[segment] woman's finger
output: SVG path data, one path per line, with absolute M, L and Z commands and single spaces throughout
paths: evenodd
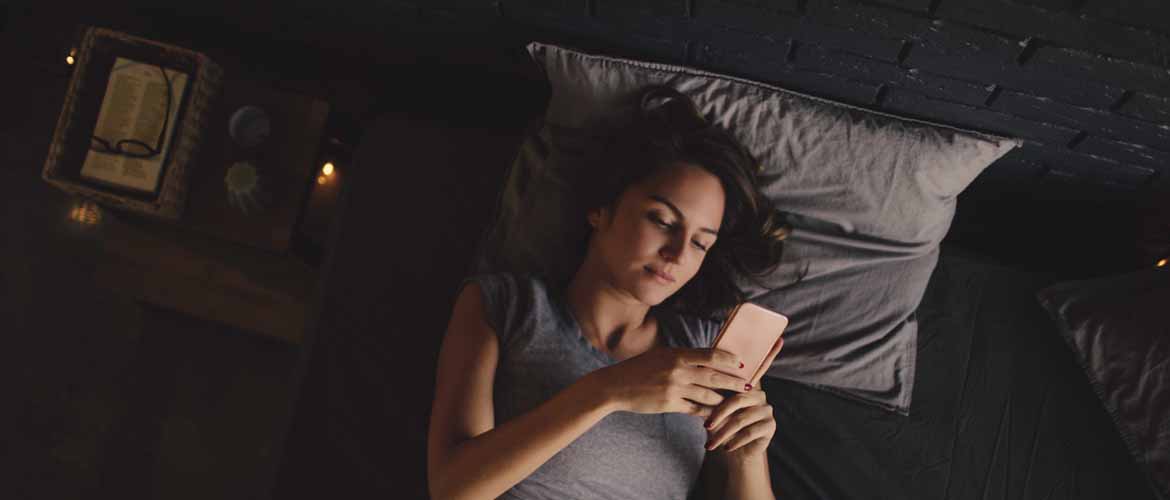
M 760 420 L 772 420 L 772 410 L 770 406 L 765 405 L 763 406 L 754 406 L 742 409 L 728 417 L 723 425 L 708 433 L 709 434 L 707 450 L 714 449 L 738 433 L 744 428 L 751 425 Z
M 759 439 L 768 439 L 774 434 L 775 426 L 775 421 L 771 419 L 756 421 L 742 429 L 726 442 L 724 450 L 728 452 L 733 451 L 739 448 Z
M 714 407 L 726 400 L 725 398 L 717 392 L 708 388 L 693 384 L 689 384 L 682 389 L 683 392 L 682 397 L 698 403 Z
M 737 395 L 728 398 L 714 408 L 711 415 L 706 421 L 705 426 L 709 431 L 709 435 L 714 432 L 724 425 L 728 418 L 739 410 L 751 406 L 745 398 Z
M 692 377 L 689 381 L 693 384 L 717 390 L 725 390 L 739 392 L 746 392 L 745 385 L 751 382 L 737 376 L 730 375 L 708 367 L 695 367 L 691 373 Z
M 735 395 L 726 399 L 716 407 L 711 416 L 707 421 L 706 426 L 709 429 L 717 429 L 726 417 L 740 409 L 758 405 L 766 403 L 766 394 L 757 388 L 753 388 L 753 390 Z

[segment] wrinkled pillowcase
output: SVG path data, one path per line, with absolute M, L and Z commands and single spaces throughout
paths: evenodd
M 690 96 L 705 116 L 731 131 L 760 159 L 762 190 L 782 210 L 790 213 L 793 227 L 780 268 L 765 281 L 772 292 L 744 281 L 739 284 L 753 302 L 790 317 L 785 347 L 766 374 L 808 384 L 904 414 L 909 413 L 915 368 L 917 326 L 914 315 L 937 260 L 938 247 L 952 221 L 956 196 L 990 164 L 1017 145 L 1020 141 L 874 112 L 746 80 L 690 68 L 590 54 L 534 41 L 526 49 L 548 77 L 553 92 L 545 115 L 531 123 L 499 196 L 494 224 L 485 232 L 470 272 L 501 270 L 542 274 L 554 282 L 564 282 L 576 269 L 572 249 L 585 229 L 578 219 L 574 185 L 594 168 L 579 161 L 584 148 L 592 147 L 587 128 L 615 111 L 617 99 L 652 83 L 667 83 Z
M 1142 271 L 1092 280 L 1061 283 L 1042 290 L 1037 296 L 1057 325 L 1061 334 L 1074 353 L 1133 456 L 1142 467 L 1162 499 L 1170 499 L 1170 271 L 1153 268 Z

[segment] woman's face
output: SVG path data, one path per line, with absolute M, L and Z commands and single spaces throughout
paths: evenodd
M 719 179 L 709 172 L 693 164 L 679 163 L 661 169 L 643 182 L 628 187 L 618 199 L 610 221 L 609 207 L 589 213 L 589 221 L 596 228 L 593 237 L 604 271 L 613 285 L 649 305 L 657 305 L 684 286 L 698 271 L 707 252 L 715 242 L 724 211 L 725 194 Z

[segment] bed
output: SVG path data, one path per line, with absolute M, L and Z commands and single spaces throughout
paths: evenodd
M 1037 302 L 1035 292 L 1059 277 L 1007 268 L 960 247 L 945 244 L 917 315 L 920 324 L 917 378 L 909 417 L 782 379 L 766 378 L 762 384 L 777 412 L 778 431 L 769 451 L 775 488 L 781 498 L 958 498 L 1145 499 L 1154 497 L 1086 380 Z M 315 324 L 307 336 L 300 387 L 273 492 L 278 499 L 337 495 L 394 498 L 426 498 L 426 433 L 438 348 L 458 285 L 520 137 L 522 120 L 501 124 L 481 113 L 477 119 L 454 119 L 452 113 L 427 115 L 416 110 L 385 113 L 369 124 L 343 187 L 341 212 L 332 234 Z
M 778 431 L 770 449 L 774 483 L 780 494 L 788 498 L 1064 499 L 1155 498 L 1082 372 L 1034 295 L 1054 278 L 1004 267 L 961 248 L 945 245 L 919 310 L 919 361 L 911 415 L 902 417 L 778 379 L 767 379 L 762 385 L 777 408 Z

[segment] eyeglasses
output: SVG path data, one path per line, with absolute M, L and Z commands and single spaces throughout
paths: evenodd
M 111 145 L 111 140 L 92 135 L 90 150 L 104 153 L 144 159 L 151 158 L 159 155 L 163 146 L 163 141 L 168 126 L 172 103 L 172 90 L 170 80 L 164 69 L 160 66 L 156 66 L 162 74 L 167 88 L 166 110 L 164 114 L 164 120 L 156 144 L 152 146 L 134 138 L 118 140 Z

